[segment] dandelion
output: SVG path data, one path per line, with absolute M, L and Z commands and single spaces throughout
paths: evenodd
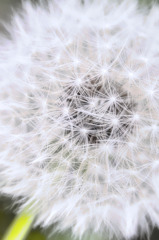
M 1 138 L 0 153 L 0 194 L 12 196 L 22 209 L 29 205 L 33 206 L 37 213 L 35 224 L 44 227 L 48 227 L 56 223 L 56 229 L 60 231 L 71 228 L 74 235 L 80 238 L 89 232 L 102 233 L 107 232 L 110 238 L 115 235 L 118 239 L 123 238 L 129 239 L 143 232 L 150 233 L 150 226 L 159 226 L 159 176 L 159 67 L 159 11 L 156 6 L 146 13 L 139 11 L 136 1 L 88 1 L 66 1 L 52 1 L 45 6 L 41 3 L 34 5 L 27 1 L 23 5 L 23 12 L 14 14 L 11 27 L 7 27 L 11 38 L 1 37 L 0 56 L 0 134 Z

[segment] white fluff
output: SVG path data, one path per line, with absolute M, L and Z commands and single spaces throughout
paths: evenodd
M 78 1 L 51 1 L 46 8 L 41 4 L 34 6 L 28 2 L 24 2 L 22 12 L 13 16 L 12 26 L 8 28 L 12 39 L 1 38 L 0 53 L 0 169 L 0 194 L 8 194 L 22 203 L 21 208 L 32 202 L 39 213 L 36 222 L 45 228 L 57 222 L 57 229 L 61 231 L 70 228 L 76 236 L 81 237 L 90 231 L 98 233 L 108 232 L 111 236 L 116 235 L 118 239 L 123 238 L 127 239 L 144 232 L 149 233 L 149 225 L 159 225 L 159 11 L 156 6 L 148 13 L 138 12 L 136 1 L 122 1 L 96 0 L 92 1 L 86 0 L 83 5 Z

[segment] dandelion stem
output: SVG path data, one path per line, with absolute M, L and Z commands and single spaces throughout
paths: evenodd
M 28 234 L 30 230 L 32 225 L 35 218 L 35 215 L 27 208 L 25 208 L 14 220 L 8 230 L 4 236 L 2 240 L 24 240 Z

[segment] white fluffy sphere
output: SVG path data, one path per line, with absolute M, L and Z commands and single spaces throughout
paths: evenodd
M 38 213 L 36 224 L 46 227 L 56 223 L 59 230 L 71 228 L 75 236 L 81 236 L 89 231 L 98 233 L 109 232 L 110 236 L 115 235 L 119 238 L 129 238 L 143 232 L 149 232 L 149 225 L 159 225 L 159 11 L 156 6 L 148 13 L 138 11 L 136 1 L 86 0 L 83 4 L 76 0 L 57 1 L 53 0 L 45 7 L 41 4 L 33 5 L 28 1 L 23 4 L 23 9 L 21 13 L 14 14 L 12 24 L 9 28 L 10 38 L 1 38 L 0 53 L 0 169 L 0 193 L 12 196 L 21 204 L 21 208 L 30 203 L 34 203 Z

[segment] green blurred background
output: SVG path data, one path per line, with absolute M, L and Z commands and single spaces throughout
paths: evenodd
M 4 233 L 5 232 L 15 216 L 11 209 L 12 204 L 12 200 L 8 198 L 0 197 L 0 240 L 1 240 Z M 74 240 L 69 232 L 61 234 L 56 234 L 49 238 L 48 235 L 47 230 L 43 230 L 39 228 L 35 228 L 37 229 L 32 230 L 26 240 L 70 240 Z M 21 0 L 0 0 L 0 20 L 4 21 L 5 22 L 9 22 L 11 19 L 12 13 L 12 9 L 15 9 L 19 7 L 21 3 Z M 159 238 L 159 231 L 158 229 L 154 229 L 152 233 L 151 238 L 150 240 L 158 240 Z M 139 0 L 140 4 L 147 5 L 151 6 L 152 2 L 158 2 L 159 4 L 159 0 L 154 1 L 152 0 Z M 5 30 L 2 24 L 0 22 L 0 32 L 5 32 Z M 96 237 L 90 237 L 89 240 L 99 240 L 99 237 L 95 236 Z M 145 237 L 136 239 L 131 239 L 134 240 L 147 240 L 146 235 Z M 101 240 L 107 240 L 106 236 Z M 35 2 L 39 0 L 31 0 Z M 100 0 L 103 1 L 105 0 Z

